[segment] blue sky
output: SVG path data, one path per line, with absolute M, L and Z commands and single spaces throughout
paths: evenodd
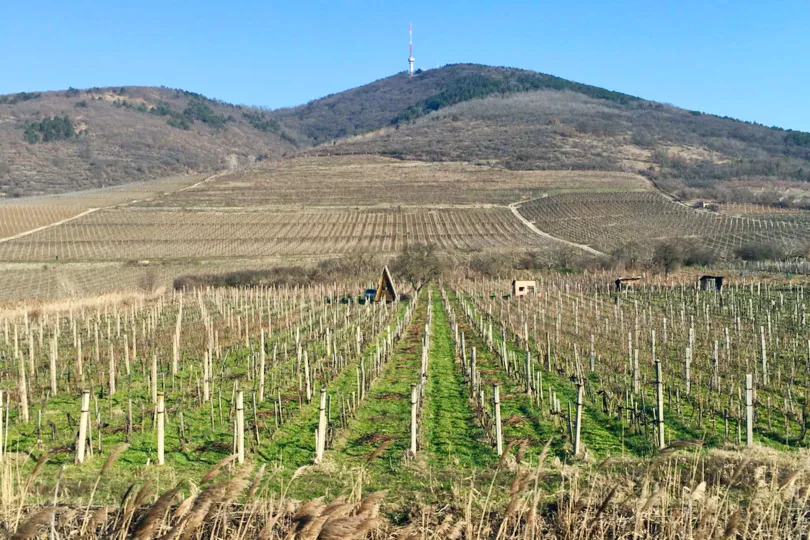
M 191 90 L 231 102 L 274 107 L 295 105 L 387 76 L 407 68 L 407 23 L 413 20 L 416 67 L 431 68 L 449 63 L 470 62 L 531 69 L 688 108 L 773 125 L 810 131 L 810 110 L 805 101 L 810 83 L 810 2 L 703 1 L 499 2 L 320 2 L 232 1 L 158 2 L 38 1 L 6 0 L 0 20 L 0 93 L 113 85 L 163 85 Z

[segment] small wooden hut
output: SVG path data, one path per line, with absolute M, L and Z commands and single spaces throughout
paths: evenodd
M 724 276 L 720 276 L 704 275 L 699 278 L 700 288 L 701 290 L 706 291 L 711 290 L 722 291 L 723 286 L 724 282 Z
M 396 301 L 398 297 L 396 291 L 394 283 L 391 277 L 390 272 L 387 266 L 384 266 L 378 284 L 374 298 L 374 302 L 378 302 L 383 301 L 388 302 L 392 302 Z

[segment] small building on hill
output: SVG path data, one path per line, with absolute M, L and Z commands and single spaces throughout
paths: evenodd
M 536 282 L 533 280 L 512 280 L 512 297 L 514 298 L 528 295 L 529 294 L 536 294 Z
M 617 292 L 624 290 L 633 289 L 636 283 L 640 281 L 641 277 L 623 277 L 617 278 L 614 282 L 614 287 Z
M 373 300 L 376 302 L 384 301 L 385 302 L 394 302 L 398 299 L 395 286 L 390 273 L 388 267 L 384 265 Z
M 724 282 L 724 276 L 720 276 L 704 275 L 699 278 L 700 289 L 705 291 L 710 290 L 722 291 L 723 286 Z

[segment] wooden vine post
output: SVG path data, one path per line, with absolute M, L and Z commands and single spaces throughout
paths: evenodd
M 50 352 L 49 356 L 50 362 L 50 383 L 51 395 L 54 396 L 57 394 L 57 363 L 58 349 L 56 337 L 52 336 L 50 340 Z
M 243 390 L 238 390 L 236 398 L 236 431 L 237 453 L 237 461 L 239 464 L 243 464 L 245 460 L 244 445 L 244 407 Z
M 29 413 L 28 396 L 27 387 L 25 367 L 23 359 L 18 356 L 19 372 L 20 416 L 23 422 L 26 423 L 30 420 Z
M 665 427 L 664 412 L 663 378 L 662 371 L 662 367 L 660 359 L 656 357 L 655 350 L 655 331 L 653 330 L 651 335 L 652 337 L 652 354 L 656 369 L 657 410 L 658 434 L 658 443 L 659 449 L 665 448 L 665 435 L 664 431 Z
M 4 417 L 3 419 L 4 409 L 3 392 L 4 391 L 0 390 L 0 463 L 4 462 L 3 461 L 3 444 L 4 440 L 3 425 Z M 8 429 L 8 426 L 5 428 Z
M 321 463 L 324 456 L 326 444 L 327 421 L 326 410 L 326 406 L 327 398 L 326 389 L 322 388 L 320 392 L 319 407 L 319 420 L 316 435 L 316 454 L 315 463 Z
M 156 355 L 153 355 L 151 365 L 151 391 L 153 402 L 157 403 L 158 396 L 157 373 L 157 359 Z
M 411 431 L 410 452 L 412 456 L 416 456 L 417 450 L 417 423 L 418 409 L 417 411 L 418 403 L 418 390 L 417 385 L 413 384 L 411 386 Z
M 745 388 L 746 410 L 746 445 L 751 448 L 754 444 L 753 437 L 753 374 L 746 374 L 745 378 L 746 390 Z
M 265 385 L 265 370 L 266 362 L 265 339 L 265 333 L 263 327 L 261 331 L 260 350 L 260 356 L 259 379 L 259 394 L 258 399 L 260 404 L 264 401 Z
M 574 440 L 574 455 L 578 456 L 581 449 L 581 437 L 582 417 L 582 413 L 584 397 L 584 385 L 582 379 L 580 378 L 577 383 L 576 408 Z
M 87 429 L 89 424 L 90 400 L 90 393 L 88 389 L 84 389 L 82 392 L 78 437 L 76 447 L 75 463 L 80 464 L 84 462 L 86 449 L 87 433 Z
M 762 382 L 764 386 L 768 385 L 767 357 L 765 335 L 763 326 L 760 326 L 760 337 L 761 355 L 762 377 Z
M 111 344 L 109 350 L 109 393 L 111 396 L 115 394 L 116 390 L 116 380 L 115 375 L 116 373 L 114 351 Z
M 159 466 L 165 464 L 165 442 L 164 438 L 165 434 L 165 418 L 165 401 L 164 392 L 157 393 L 157 457 Z
M 500 396 L 499 384 L 493 384 L 493 398 L 495 417 L 496 444 L 497 450 L 497 455 L 500 457 L 503 453 L 503 447 L 502 426 L 501 419 Z

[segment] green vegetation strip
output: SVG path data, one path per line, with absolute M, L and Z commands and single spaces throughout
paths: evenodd
M 484 343 L 465 319 L 463 312 L 454 292 L 448 290 L 448 296 L 457 314 L 460 334 L 464 333 L 467 350 L 471 351 L 472 347 L 476 347 L 476 365 L 483 385 L 490 393 L 492 384 L 499 384 L 501 395 L 501 410 L 504 447 L 511 441 L 525 439 L 530 442 L 528 454 L 539 453 L 548 438 L 553 437 L 555 441 L 553 448 L 559 456 L 566 452 L 565 441 L 560 432 L 560 427 L 554 425 L 552 421 L 545 418 L 531 401 L 526 391 L 504 372 L 499 358 L 486 347 Z
M 377 450 L 381 450 L 380 459 L 373 462 L 375 468 L 388 468 L 388 460 L 398 463 L 404 455 L 409 445 L 410 415 L 410 385 L 418 382 L 421 357 L 421 330 L 424 326 L 426 318 L 426 305 L 421 301 L 417 306 L 414 314 L 400 341 L 395 347 L 391 358 L 387 363 L 381 376 L 372 387 L 362 405 L 358 408 L 355 418 L 350 421 L 344 435 L 335 441 L 333 451 L 329 453 L 334 460 L 360 465 Z
M 431 454 L 431 458 L 440 464 L 459 463 L 466 466 L 471 465 L 479 467 L 491 462 L 496 453 L 482 443 L 484 434 L 477 421 L 468 401 L 465 382 L 455 361 L 455 354 L 450 325 L 439 292 L 434 289 L 432 297 L 433 317 L 425 408 L 423 412 L 423 420 L 426 448 Z

